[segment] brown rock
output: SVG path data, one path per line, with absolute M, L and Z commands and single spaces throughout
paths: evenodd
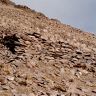
M 59 22 L 56 20 L 50 19 L 43 14 L 30 9 L 27 6 L 17 5 L 8 0 L 0 0 L 0 96 L 55 96 L 95 96 L 96 92 L 95 93 L 96 85 L 96 36 L 90 33 L 87 33 L 80 30 L 81 29 L 74 28 L 69 25 L 63 24 Z M 8 36 L 7 40 L 3 39 Z

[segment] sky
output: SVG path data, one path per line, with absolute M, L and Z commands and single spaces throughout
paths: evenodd
M 13 1 L 17 4 L 19 4 L 26 5 L 32 9 L 36 10 L 36 11 L 44 13 L 44 14 L 50 18 L 52 18 L 60 20 L 62 23 L 67 24 L 80 29 L 84 31 L 89 32 L 96 34 L 96 0 L 11 0 Z

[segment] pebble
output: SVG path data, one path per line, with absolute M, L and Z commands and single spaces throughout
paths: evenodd
M 84 75 L 88 74 L 88 71 L 84 70 L 79 70 L 83 73 L 81 74 L 86 74 Z
M 27 96 L 29 95 L 23 94 L 20 95 L 23 96 Z
M 76 50 L 77 55 L 78 54 L 82 54 L 82 51 L 78 50 Z
M 9 81 L 13 81 L 14 79 L 15 78 L 11 76 L 7 76 L 7 78 Z
M 30 41 L 25 41 L 25 44 L 30 45 L 31 44 Z
M 3 90 L 9 90 L 9 86 L 5 85 L 2 86 Z
M 37 96 L 35 94 L 31 93 L 27 96 Z
M 96 94 L 96 89 L 95 89 L 93 90 L 91 91 Z
M 0 76 L 0 83 L 3 85 L 7 84 L 7 81 L 4 77 Z
M 60 71 L 61 76 L 65 75 L 64 74 L 64 68 L 61 68 Z

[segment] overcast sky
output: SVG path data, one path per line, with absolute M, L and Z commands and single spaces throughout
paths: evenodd
M 96 0 L 13 0 L 11 1 L 15 1 L 16 4 L 21 4 L 29 6 L 31 9 L 35 9 L 37 11 L 42 12 L 47 16 L 51 18 L 54 18 L 60 20 L 62 23 L 71 25 L 75 27 L 79 28 L 85 31 L 95 33 L 96 35 Z

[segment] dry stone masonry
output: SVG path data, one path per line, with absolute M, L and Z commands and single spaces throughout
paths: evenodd
M 63 24 L 59 21 L 54 19 L 50 19 L 41 13 L 35 11 L 25 6 L 20 5 L 16 5 L 16 4 L 8 0 L 0 0 L 0 96 L 96 96 L 96 37 L 95 35 L 90 33 L 84 32 L 79 29 L 74 28 L 68 25 Z

